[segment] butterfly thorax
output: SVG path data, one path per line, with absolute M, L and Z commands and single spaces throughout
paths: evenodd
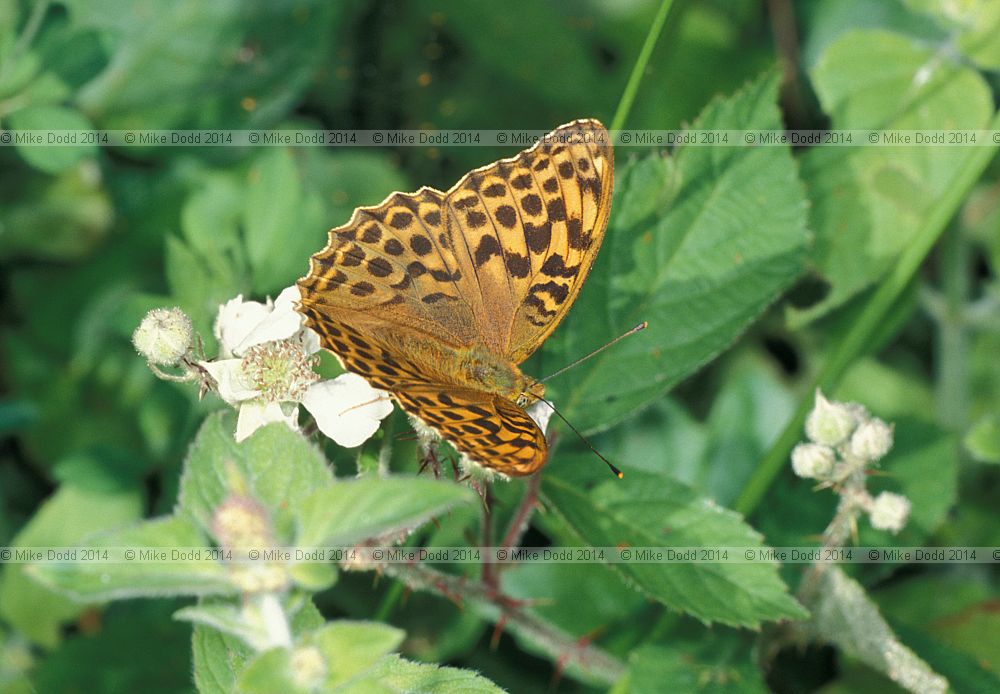
M 522 405 L 532 402 L 544 395 L 544 386 L 523 374 L 514 363 L 482 347 L 473 347 L 456 351 L 457 367 L 454 374 L 463 385 L 467 385 L 475 389 L 483 389 L 504 396 Z

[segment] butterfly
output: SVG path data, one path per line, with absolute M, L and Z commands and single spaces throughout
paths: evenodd
M 426 186 L 411 194 L 395 192 L 377 206 L 357 208 L 348 223 L 330 230 L 328 246 L 311 257 L 310 273 L 298 281 L 301 297 L 299 310 L 324 347 L 336 355 L 345 369 L 366 378 L 374 387 L 388 391 L 408 413 L 419 418 L 472 460 L 508 476 L 528 475 L 545 465 L 548 451 L 544 434 L 523 408 L 544 396 L 544 385 L 521 372 L 518 366 L 547 339 L 573 304 L 599 251 L 610 213 L 614 168 L 609 134 L 599 120 L 587 119 L 564 124 L 518 155 L 470 171 L 445 193 Z

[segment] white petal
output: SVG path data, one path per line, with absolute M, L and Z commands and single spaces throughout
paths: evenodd
M 223 359 L 215 362 L 202 361 L 198 364 L 207 371 L 217 383 L 220 397 L 231 405 L 258 397 L 261 393 L 254 389 L 247 381 L 241 365 L 242 359 Z
M 249 348 L 259 344 L 290 338 L 300 331 L 302 324 L 302 315 L 295 311 L 294 304 L 299 300 L 299 289 L 294 285 L 281 292 L 273 305 L 273 309 L 249 331 L 233 350 L 237 354 L 244 354 Z
M 291 285 L 281 291 L 274 301 L 274 310 L 277 311 L 287 312 L 295 310 L 295 306 L 301 299 L 300 291 L 297 285 Z
M 316 383 L 310 386 L 302 399 L 302 403 L 315 419 L 318 427 L 325 435 L 344 447 L 355 447 L 367 440 L 377 431 L 381 420 L 392 412 L 393 404 L 385 392 L 372 388 L 365 379 L 355 374 L 343 374 L 335 379 Z
M 543 433 L 545 432 L 550 419 L 553 413 L 553 409 L 545 402 L 539 400 L 526 408 L 526 412 L 535 422 Z
M 214 333 L 220 344 L 220 357 L 227 358 L 233 356 L 235 348 L 245 339 L 258 324 L 266 318 L 271 311 L 270 306 L 254 301 L 243 301 L 242 294 L 220 306 L 214 326 Z
M 235 435 L 235 440 L 240 443 L 250 436 L 259 428 L 273 422 L 283 422 L 293 430 L 298 430 L 298 406 L 292 408 L 289 414 L 285 414 L 279 402 L 266 403 L 260 400 L 246 401 L 240 406 Z
M 303 327 L 298 334 L 299 341 L 303 348 L 304 352 L 308 355 L 314 354 L 320 351 L 321 347 L 319 335 L 311 329 Z

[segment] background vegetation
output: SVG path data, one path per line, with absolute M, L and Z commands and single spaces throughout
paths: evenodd
M 616 194 L 607 241 L 571 316 L 525 370 L 543 376 L 644 319 L 651 327 L 552 384 L 553 400 L 627 475 L 619 483 L 565 431 L 541 481 L 541 505 L 523 542 L 529 546 L 814 545 L 834 512 L 837 497 L 791 475 L 787 462 L 817 385 L 894 423 L 896 444 L 870 487 L 904 493 L 914 505 L 910 523 L 898 537 L 861 527 L 861 545 L 998 545 L 1000 322 L 996 277 L 1000 255 L 1000 175 L 990 138 L 972 147 L 900 146 L 618 149 Z M 1000 67 L 1000 10 L 987 0 L 676 1 L 623 109 L 622 94 L 661 8 L 659 2 L 341 2 L 0 0 L 0 128 L 550 128 L 577 117 L 622 118 L 629 128 L 992 128 Z M 482 533 L 480 507 L 457 487 L 402 477 L 417 471 L 414 445 L 394 436 L 408 426 L 400 413 L 360 452 L 313 445 L 277 426 L 236 448 L 222 401 L 155 378 L 128 342 L 149 308 L 180 305 L 209 342 L 217 305 L 235 296 L 271 297 L 306 271 L 308 257 L 355 207 L 425 184 L 446 188 L 468 169 L 513 153 L 513 147 L 330 148 L 38 147 L 0 147 L 0 545 L 37 546 L 139 542 L 164 545 L 205 542 L 210 502 L 222 502 L 220 466 L 227 460 L 258 485 L 253 491 L 283 528 L 348 542 L 419 525 L 408 543 L 447 546 L 477 542 Z M 885 691 L 893 664 L 870 656 L 857 634 L 879 629 L 959 691 L 996 691 L 1000 659 L 999 573 L 989 564 L 848 566 L 843 577 L 855 611 L 817 621 L 794 599 L 804 566 L 525 564 L 501 574 L 502 594 L 529 601 L 505 620 L 496 595 L 478 589 L 478 566 L 436 566 L 433 574 L 382 575 L 356 571 L 298 576 L 289 611 L 298 635 L 331 621 L 336 648 L 360 641 L 343 619 L 364 620 L 363 677 L 397 687 L 516 691 L 659 691 L 666 681 L 676 690 Z M 227 691 L 241 681 L 263 692 L 288 663 L 258 659 L 235 634 L 208 626 L 211 603 L 177 621 L 171 616 L 208 592 L 226 596 L 225 576 L 26 573 L 23 563 L 0 566 L 0 687 L 14 691 L 187 691 Z M 410 504 L 366 529 L 306 509 L 348 509 L 365 493 L 376 507 Z M 400 479 L 351 488 L 329 476 L 349 477 L 384 449 Z M 525 492 L 524 480 L 498 486 L 493 532 L 503 529 Z M 307 505 L 304 492 L 319 487 L 355 490 L 346 502 L 333 491 Z M 481 672 L 418 669 L 419 661 Z M 269 469 L 287 470 L 291 480 L 267 481 Z M 788 642 L 788 619 L 796 623 L 800 648 Z

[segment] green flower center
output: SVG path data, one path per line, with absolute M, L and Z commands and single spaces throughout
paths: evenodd
M 270 402 L 297 401 L 301 399 L 309 385 L 320 379 L 313 371 L 314 360 L 296 343 L 289 340 L 282 340 L 254 346 L 249 349 L 243 358 L 241 365 L 244 373 L 255 389 L 260 391 L 263 399 Z

